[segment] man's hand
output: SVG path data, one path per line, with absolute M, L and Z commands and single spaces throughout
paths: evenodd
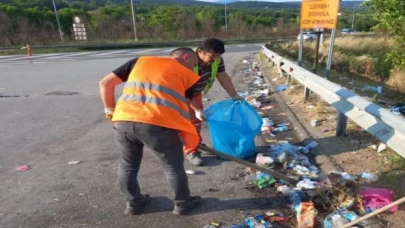
M 113 116 L 114 110 L 114 108 L 105 108 L 104 111 L 105 111 L 106 119 L 107 119 L 111 120 Z
M 239 95 L 236 95 L 232 97 L 233 101 L 237 101 L 241 100 L 245 101 L 245 99 Z
M 195 113 L 196 118 L 202 121 L 205 121 L 207 118 L 203 110 L 196 110 Z

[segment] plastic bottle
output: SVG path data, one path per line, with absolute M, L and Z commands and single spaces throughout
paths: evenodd
M 359 218 L 359 216 L 355 213 L 351 211 L 341 211 L 340 214 L 350 222 L 351 222 Z
M 336 215 L 333 215 L 331 219 L 332 227 L 335 228 L 340 228 L 344 226 L 344 225 L 348 223 L 346 219 L 340 215 L 338 214 L 334 214 Z
M 372 181 L 376 181 L 380 178 L 378 176 L 371 173 L 363 172 L 360 174 L 361 178 L 366 179 Z
M 318 143 L 314 141 L 313 141 L 304 147 L 300 147 L 299 149 L 304 153 L 309 153 L 309 151 L 310 151 L 317 146 L 318 146 Z
M 282 127 L 273 128 L 273 130 L 271 131 L 276 132 L 283 132 L 288 130 L 288 126 L 280 126 Z
M 301 203 L 301 192 L 297 191 L 296 191 L 291 194 L 290 199 L 292 203 L 292 207 L 294 211 L 298 211 L 299 207 Z
M 348 181 L 352 181 L 358 179 L 356 177 L 349 174 L 345 172 L 342 172 L 341 175 L 343 179 Z

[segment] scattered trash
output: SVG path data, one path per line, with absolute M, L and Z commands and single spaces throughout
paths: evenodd
M 390 190 L 382 188 L 363 188 L 365 189 L 360 189 L 360 194 L 363 202 L 363 206 L 366 210 L 366 212 L 370 212 L 383 207 L 393 202 L 393 192 Z M 395 206 L 390 209 L 391 212 L 395 212 L 398 210 L 398 206 Z
M 370 181 L 378 181 L 379 177 L 378 176 L 371 173 L 364 172 L 363 171 L 360 175 L 361 178 L 366 179 Z
M 387 149 L 387 145 L 383 143 L 380 143 L 377 149 L 377 153 L 380 153 L 386 150 Z
M 194 175 L 197 173 L 195 171 L 191 170 L 186 170 L 186 174 Z
M 71 165 L 75 165 L 80 163 L 82 161 L 69 161 L 68 164 Z
M 295 190 L 290 187 L 289 187 L 285 185 L 282 185 L 277 187 L 277 192 L 279 192 L 286 196 L 290 196 Z
M 383 90 L 382 86 L 377 86 L 375 87 L 371 86 L 367 86 L 367 85 L 363 87 L 362 90 L 363 91 L 368 91 L 381 94 L 383 93 L 382 89 Z
M 291 208 L 297 217 L 280 213 L 267 212 L 256 215 L 243 214 L 244 220 L 244 225 L 234 225 L 222 226 L 229 228 L 254 227 L 297 227 L 301 228 L 320 227 L 319 221 L 323 221 L 324 228 L 339 228 L 363 215 L 364 211 L 371 212 L 388 204 L 393 201 L 392 191 L 385 189 L 359 190 L 358 184 L 368 181 L 376 181 L 379 177 L 374 174 L 365 172 L 355 175 L 344 172 L 332 171 L 327 174 L 318 169 L 309 155 L 312 150 L 318 146 L 317 142 L 313 141 L 306 145 L 295 145 L 289 142 L 294 138 L 285 138 L 286 140 L 275 139 L 275 134 L 295 128 L 288 123 L 279 123 L 269 115 L 270 111 L 277 108 L 275 104 L 269 105 L 271 102 L 262 73 L 257 66 L 257 62 L 253 58 L 249 58 L 243 63 L 250 63 L 250 68 L 242 70 L 244 80 L 249 86 L 248 92 L 239 93 L 247 102 L 257 110 L 262 121 L 261 133 L 273 137 L 265 140 L 271 144 L 267 152 L 256 153 L 255 162 L 262 167 L 275 170 L 282 169 L 282 173 L 297 180 L 297 184 L 292 186 L 285 182 L 265 173 L 247 167 L 240 177 L 245 179 L 248 189 L 257 188 L 255 189 L 275 188 L 278 193 L 288 197 L 291 203 Z M 325 120 L 313 119 L 310 123 L 312 127 L 320 126 L 322 121 L 337 119 L 333 116 L 329 116 Z M 380 152 L 386 150 L 388 146 L 382 144 L 368 146 L 374 150 Z M 397 104 L 391 111 L 401 114 L 401 107 L 405 113 L 405 104 Z M 284 91 L 293 87 L 282 84 L 276 87 L 276 91 Z M 382 88 L 372 87 L 366 89 L 382 94 Z M 297 219 L 292 224 L 279 226 L 275 224 Z M 352 144 L 364 145 L 364 141 L 352 140 Z M 308 105 L 305 109 L 315 109 L 316 105 Z M 333 130 L 325 127 L 322 132 L 328 132 Z M 206 228 L 218 227 L 210 223 Z M 276 115 L 285 117 L 286 113 L 280 113 Z M 277 81 L 278 77 L 270 80 Z M 398 210 L 394 208 L 392 212 Z M 294 105 L 293 101 L 290 105 Z
M 272 129 L 272 131 L 273 133 L 278 132 L 283 132 L 288 130 L 288 126 L 280 126 L 282 127 L 277 127 Z
M 297 187 L 302 188 L 309 189 L 313 189 L 317 187 L 317 182 L 313 181 L 312 182 L 309 178 L 305 178 L 297 184 Z
M 258 153 L 256 157 L 256 164 L 263 165 L 269 165 L 273 163 L 274 161 L 271 157 L 263 156 L 263 154 L 262 153 Z
M 270 106 L 262 107 L 261 110 L 271 110 L 276 108 L 276 106 L 274 105 L 268 105 Z
M 16 167 L 16 170 L 20 172 L 22 171 L 26 171 L 31 169 L 31 167 L 27 165 L 24 165 Z
M 203 101 L 211 101 L 211 99 L 209 98 L 203 98 Z
M 317 211 L 315 208 L 313 203 L 311 202 L 301 202 L 297 212 L 297 216 L 298 228 L 312 228 L 315 226 L 314 221 L 314 219 L 317 213 Z
M 304 153 L 308 153 L 314 148 L 318 146 L 318 143 L 315 141 L 313 141 L 304 147 L 299 147 L 300 150 Z
M 351 175 L 345 172 L 338 172 L 332 171 L 328 174 L 336 175 L 342 177 L 344 180 L 349 181 L 353 181 L 357 179 L 357 177 Z
M 288 87 L 288 85 L 284 84 L 279 84 L 281 85 L 277 86 L 276 91 L 280 92 L 286 90 Z
M 254 183 L 261 189 L 271 185 L 272 184 L 276 182 L 276 179 L 269 175 L 264 173 L 259 173 L 261 174 L 258 174 L 257 178 Z

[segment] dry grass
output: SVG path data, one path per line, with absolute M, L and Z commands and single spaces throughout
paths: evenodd
M 402 93 L 405 93 L 405 71 L 393 71 L 390 76 L 386 84 L 390 86 L 395 90 Z
M 370 79 L 378 84 L 385 82 L 392 89 L 398 92 L 405 93 L 405 71 L 398 71 L 392 72 L 392 63 L 386 59 L 388 53 L 396 48 L 396 42 L 394 39 L 386 38 L 377 38 L 351 37 L 347 36 L 345 37 L 340 37 L 335 40 L 335 44 L 333 56 L 332 69 L 338 72 L 349 72 L 355 76 L 359 76 Z M 298 54 L 298 41 L 291 42 L 282 44 L 277 51 L 281 51 L 281 54 L 296 58 Z M 327 61 L 330 43 L 330 39 L 326 39 L 320 47 L 319 54 L 319 63 L 325 66 Z M 304 58 L 312 62 L 314 53 L 315 52 L 316 42 L 306 42 L 304 45 Z

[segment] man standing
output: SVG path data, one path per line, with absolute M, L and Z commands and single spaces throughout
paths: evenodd
M 171 52 L 171 58 L 144 56 L 129 61 L 106 76 L 99 82 L 100 94 L 105 107 L 106 117 L 113 121 L 115 140 L 120 153 L 119 176 L 120 187 L 127 200 L 125 214 L 139 214 L 150 198 L 148 194 L 142 195 L 138 184 L 137 177 L 143 154 L 143 149 L 145 145 L 149 147 L 159 159 L 164 172 L 175 195 L 173 214 L 188 214 L 201 200 L 200 196 L 190 196 L 187 176 L 184 167 L 183 140 L 188 147 L 196 147 L 198 143 L 198 134 L 191 122 L 188 104 L 194 93 L 193 86 L 200 78 L 192 71 L 198 60 L 193 50 L 189 48 L 179 48 Z M 115 105 L 114 94 L 115 86 L 122 82 L 126 82 L 121 96 Z
M 202 92 L 207 93 L 214 83 L 217 78 L 219 83 L 232 99 L 237 100 L 245 100 L 237 94 L 231 79 L 226 72 L 223 58 L 221 56 L 225 51 L 225 46 L 222 41 L 214 38 L 210 38 L 201 42 L 196 51 L 198 58 L 198 65 L 194 67 L 194 72 L 198 74 L 200 78 L 195 87 L 195 93 L 192 101 L 190 104 L 190 110 L 192 121 L 199 135 L 199 142 L 201 143 L 202 139 L 200 134 L 201 124 L 205 117 L 203 111 L 203 107 Z M 190 163 L 196 166 L 202 166 L 203 162 L 197 147 L 184 146 L 183 150 Z

